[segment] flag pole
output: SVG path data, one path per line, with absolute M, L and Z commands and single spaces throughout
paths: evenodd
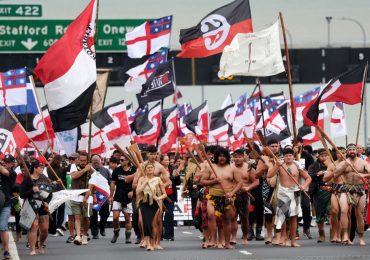
M 43 124 L 44 124 L 45 130 L 49 145 L 49 147 L 52 153 L 53 153 L 53 148 L 50 136 L 49 135 L 45 121 L 43 113 L 42 108 L 40 105 L 39 99 L 38 97 L 37 90 L 35 86 L 34 80 L 32 76 L 30 76 L 31 81 L 35 95 L 36 101 L 39 108 Z
M 293 95 L 292 82 L 291 76 L 290 63 L 289 52 L 287 44 L 285 28 L 283 20 L 283 17 L 281 12 L 279 12 L 279 16 L 283 34 L 285 51 L 286 55 L 287 71 L 288 80 L 289 84 L 289 91 L 290 97 L 292 121 L 293 131 L 294 140 L 293 142 L 295 146 L 297 143 L 297 132 L 295 118 L 295 108 Z
M 362 113 L 364 102 L 364 96 L 366 85 L 367 74 L 368 66 L 368 62 L 366 62 L 365 70 L 364 71 L 362 85 L 361 104 L 359 117 L 357 131 L 355 144 L 357 145 L 358 144 L 359 134 L 360 127 L 361 121 Z M 365 137 L 365 143 L 366 141 L 366 134 L 368 133 L 364 133 Z M 366 146 L 366 143 L 365 144 Z
M 260 82 L 259 78 L 257 76 L 257 85 L 259 89 L 259 94 L 260 108 L 262 117 L 263 125 L 264 137 L 266 137 L 265 118 L 264 120 L 264 111 L 262 99 L 262 93 L 261 89 Z M 257 123 L 258 125 L 258 122 Z
M 179 148 L 181 149 L 180 152 L 181 155 L 182 151 L 182 145 L 180 141 L 180 135 L 179 137 L 180 129 L 180 120 L 178 108 L 178 99 L 176 95 L 176 100 L 177 118 L 178 129 L 177 134 L 177 145 L 175 157 L 178 153 Z M 176 74 L 174 64 L 174 60 L 172 59 L 173 77 L 175 89 L 175 93 L 173 94 L 177 95 L 178 93 L 176 77 Z
M 40 151 L 39 149 L 33 140 L 33 139 L 28 137 L 27 134 L 27 133 L 24 128 L 20 123 L 18 119 L 7 105 L 6 108 L 11 116 L 16 122 L 17 124 L 22 130 L 26 135 L 33 145 L 42 158 L 46 161 L 47 165 L 50 167 L 51 171 L 54 176 L 64 189 L 66 189 L 64 185 L 59 177 L 48 161 Z
M 93 106 L 93 102 L 94 92 L 91 99 L 91 102 L 89 116 L 89 128 L 88 145 L 87 149 L 88 155 L 88 160 L 90 163 L 91 159 L 91 142 L 92 124 Z M 94 36 L 94 40 L 96 43 L 97 37 L 98 22 L 99 4 L 99 0 L 96 0 L 97 7 L 96 8 L 95 27 Z M 95 55 L 96 53 L 96 45 L 95 47 Z M 95 84 L 95 88 L 94 91 L 95 93 L 96 86 Z

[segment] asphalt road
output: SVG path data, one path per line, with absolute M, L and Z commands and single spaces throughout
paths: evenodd
M 199 232 L 192 227 L 178 227 L 175 231 L 175 241 L 164 241 L 160 244 L 164 247 L 164 250 L 151 252 L 146 251 L 133 244 L 127 246 L 124 242 L 124 233 L 121 228 L 121 235 L 116 244 L 111 244 L 110 240 L 112 236 L 112 229 L 106 229 L 107 236 L 96 240 L 91 240 L 87 246 L 78 246 L 66 243 L 66 235 L 62 237 L 49 237 L 46 243 L 45 255 L 38 255 L 34 257 L 29 256 L 29 251 L 26 247 L 25 235 L 17 244 L 19 259 L 74 260 L 72 259 L 85 260 L 96 260 L 125 259 L 129 260 L 136 259 L 165 260 L 169 259 L 174 260 L 223 260 L 246 259 L 370 259 L 370 253 L 369 246 L 359 246 L 357 239 L 354 246 L 346 246 L 327 243 L 319 244 L 316 242 L 317 236 L 317 232 L 316 228 L 310 228 L 315 239 L 309 240 L 301 235 L 300 248 L 266 246 L 263 241 L 251 241 L 248 246 L 237 244 L 235 250 L 215 249 L 201 249 L 201 240 Z M 369 245 L 370 245 L 370 230 L 364 234 Z M 238 234 L 238 239 L 242 235 Z

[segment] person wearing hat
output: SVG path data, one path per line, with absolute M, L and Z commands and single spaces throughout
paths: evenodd
M 28 239 L 31 251 L 29 255 L 36 255 L 35 247 L 38 235 L 38 231 L 40 231 L 39 244 L 39 253 L 43 255 L 44 251 L 43 246 L 48 236 L 49 219 L 48 204 L 51 200 L 52 196 L 53 186 L 50 179 L 43 174 L 45 166 L 45 160 L 41 160 L 41 157 L 32 162 L 30 171 L 31 175 L 26 177 L 22 183 L 20 189 L 20 196 L 25 200 L 21 212 L 21 225 L 28 230 Z
M 9 244 L 8 225 L 11 209 L 11 203 L 10 205 L 11 198 L 11 194 L 14 184 L 15 186 L 16 174 L 14 168 L 16 161 L 12 155 L 6 154 L 3 160 L 3 165 L 0 165 L 0 235 L 4 251 L 3 255 L 5 259 L 11 259 L 11 256 L 9 252 Z

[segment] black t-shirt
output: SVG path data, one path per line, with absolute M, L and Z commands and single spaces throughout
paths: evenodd
M 123 180 L 126 176 L 131 175 L 135 173 L 136 169 L 135 167 L 131 167 L 127 170 L 125 170 L 120 166 L 115 169 L 112 174 L 112 181 L 115 181 L 116 188 L 113 200 L 116 201 L 126 203 L 130 202 L 130 201 L 127 196 L 130 191 L 132 191 L 132 183 L 127 183 Z
M 3 192 L 5 197 L 5 202 L 4 206 L 9 206 L 10 204 L 10 200 L 13 187 L 14 187 L 17 175 L 15 171 L 12 169 L 8 169 L 9 173 L 9 176 L 6 176 L 0 173 L 0 188 Z

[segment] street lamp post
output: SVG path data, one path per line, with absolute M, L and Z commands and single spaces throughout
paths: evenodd
M 326 47 L 331 47 L 330 40 L 330 23 L 332 19 L 332 17 L 331 16 L 327 16 L 326 18 L 328 25 L 327 29 L 328 27 L 328 46 Z
M 360 28 L 362 32 L 363 38 L 363 44 L 364 46 L 362 47 L 366 48 L 366 33 L 364 28 L 362 24 L 357 20 L 352 18 L 346 17 L 342 17 L 341 20 L 346 21 L 350 21 L 358 25 Z

